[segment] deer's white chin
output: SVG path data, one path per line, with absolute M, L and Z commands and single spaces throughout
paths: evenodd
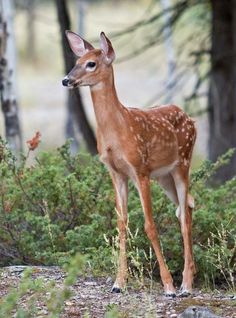
M 102 89 L 103 87 L 103 83 L 101 82 L 98 83 L 94 85 L 91 85 L 91 90 L 94 91 L 98 91 Z

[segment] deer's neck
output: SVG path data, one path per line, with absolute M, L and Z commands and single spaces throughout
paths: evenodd
M 113 69 L 109 77 L 103 80 L 96 85 L 91 87 L 91 93 L 95 114 L 97 122 L 97 127 L 100 132 L 104 131 L 104 134 L 107 129 L 116 129 L 120 125 L 121 125 L 124 120 L 125 113 L 126 109 L 119 101 L 114 83 Z

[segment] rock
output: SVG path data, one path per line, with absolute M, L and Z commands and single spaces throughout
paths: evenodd
M 97 282 L 93 281 L 86 281 L 83 283 L 87 286 L 96 286 L 97 284 Z
M 157 309 L 156 312 L 158 314 L 162 314 L 163 312 L 163 310 L 161 309 Z
M 236 300 L 236 295 L 230 295 L 229 298 L 233 300 Z
M 108 277 L 106 280 L 106 284 L 112 284 L 113 280 L 112 277 Z
M 9 271 L 11 274 L 14 273 L 20 275 L 24 272 L 24 270 L 28 268 L 29 267 L 25 266 L 17 265 L 19 266 L 14 266 L 8 267 Z
M 185 309 L 183 313 L 179 315 L 179 318 L 221 318 L 221 317 L 214 314 L 209 308 L 200 306 L 192 306 Z
M 65 304 L 67 306 L 73 306 L 74 304 L 74 302 L 70 301 L 66 301 Z
M 48 311 L 45 309 L 43 309 L 39 311 L 38 312 L 37 314 L 41 316 L 42 314 L 42 317 L 46 317 L 44 316 L 48 314 Z

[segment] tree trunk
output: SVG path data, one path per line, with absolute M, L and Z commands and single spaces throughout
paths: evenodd
M 209 123 L 210 127 L 209 144 L 209 158 L 214 161 L 216 160 L 218 156 L 224 153 L 230 148 L 236 148 L 236 0 L 221 1 L 217 0 L 211 0 L 212 6 L 212 48 L 211 55 L 212 67 L 210 79 L 209 100 Z M 221 182 L 229 179 L 236 174 L 236 155 L 235 153 L 229 165 L 220 168 L 215 177 L 215 180 Z
M 175 56 L 173 41 L 172 36 L 171 14 L 170 13 L 162 15 L 164 20 L 163 38 L 165 49 L 167 64 L 168 69 L 167 72 L 167 77 L 165 85 L 166 91 L 164 103 L 168 104 L 173 102 L 173 88 L 175 85 L 174 72 L 176 67 Z M 163 11 L 167 10 L 171 7 L 170 2 L 170 0 L 162 0 L 160 1 L 162 8 Z
M 5 126 L 5 136 L 8 142 L 10 147 L 15 154 L 22 150 L 22 139 L 19 119 L 18 114 L 18 106 L 16 98 L 16 85 L 15 72 L 16 66 L 15 45 L 13 29 L 13 4 L 12 0 L 4 1 L 6 0 L 0 0 L 0 86 L 1 104 L 4 118 Z
M 75 120 L 87 145 L 88 150 L 92 154 L 96 154 L 97 152 L 96 140 L 93 132 L 88 122 L 84 109 L 79 89 L 77 88 L 68 91 L 68 95 L 67 110 L 68 114 L 67 125 L 67 137 L 75 137 L 74 126 L 74 120 Z M 62 44 L 65 67 L 65 74 L 68 74 L 70 70 L 74 67 L 75 63 L 75 59 L 73 53 L 70 48 L 67 40 L 65 34 L 65 30 L 70 30 L 70 21 L 68 12 L 65 0 L 56 0 L 57 11 L 61 34 L 61 40 Z
M 35 14 L 36 4 L 36 0 L 27 0 L 26 3 L 27 16 L 26 19 L 27 19 L 26 24 L 27 25 L 26 32 L 26 44 L 27 50 L 26 48 L 27 59 L 32 62 L 36 62 L 36 35 Z
M 78 27 L 78 31 L 81 37 L 84 37 L 85 31 L 85 22 L 86 8 L 86 4 L 85 0 L 77 0 L 78 16 L 78 24 L 77 22 Z

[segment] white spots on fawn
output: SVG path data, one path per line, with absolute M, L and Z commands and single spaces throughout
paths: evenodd
M 141 158 L 143 164 L 147 163 L 146 162 L 146 157 L 142 150 L 139 148 L 137 148 L 137 150 Z
M 137 135 L 138 140 L 141 140 L 139 141 L 144 142 L 143 138 L 138 134 Z
M 137 148 L 137 150 L 141 157 L 143 156 L 142 150 L 139 148 Z
M 169 147 L 171 147 L 175 144 L 171 142 L 167 142 L 166 145 Z
M 154 145 L 155 144 L 157 140 L 157 136 L 155 135 L 154 135 L 151 140 L 151 144 Z
M 184 165 L 187 166 L 188 166 L 189 162 L 185 157 L 183 160 Z
M 152 127 L 155 131 L 159 131 L 159 128 L 155 125 L 153 123 Z

